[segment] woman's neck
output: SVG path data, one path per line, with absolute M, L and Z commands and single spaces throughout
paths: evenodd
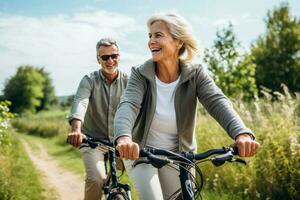
M 175 81 L 178 79 L 180 72 L 179 61 L 177 58 L 176 60 L 172 60 L 160 62 L 157 63 L 156 71 L 156 75 L 160 81 L 167 83 L 170 83 Z

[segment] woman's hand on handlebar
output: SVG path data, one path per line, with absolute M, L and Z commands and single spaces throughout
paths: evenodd
M 128 136 L 122 136 L 118 138 L 116 142 L 117 144 L 116 148 L 118 151 L 121 159 L 125 159 L 136 160 L 139 158 L 139 146 L 137 143 L 133 142 L 131 138 Z
M 255 155 L 260 146 L 260 144 L 254 140 L 252 138 L 249 134 L 241 134 L 237 136 L 235 140 L 235 144 L 238 148 L 239 152 L 239 156 L 244 157 L 250 157 Z

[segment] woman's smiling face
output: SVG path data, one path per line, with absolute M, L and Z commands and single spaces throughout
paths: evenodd
M 153 61 L 158 62 L 168 59 L 178 59 L 178 53 L 181 46 L 179 40 L 173 38 L 169 31 L 169 30 L 165 22 L 161 21 L 156 21 L 151 26 L 150 25 L 148 46 L 152 54 L 152 57 Z

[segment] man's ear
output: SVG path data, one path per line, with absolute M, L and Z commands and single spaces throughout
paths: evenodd
M 100 61 L 98 54 L 97 53 L 96 57 L 98 64 L 101 64 Z

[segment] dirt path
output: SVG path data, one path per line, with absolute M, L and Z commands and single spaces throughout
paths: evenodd
M 55 191 L 53 194 L 54 197 L 50 199 L 55 199 L 68 200 L 66 199 L 75 200 L 83 200 L 84 181 L 78 176 L 70 172 L 59 167 L 57 161 L 46 152 L 41 145 L 37 145 L 39 149 L 38 151 L 32 149 L 32 148 L 26 141 L 22 140 L 22 142 L 28 155 L 38 170 L 40 170 L 45 176 L 44 184 L 48 184 L 44 186 L 54 189 Z

